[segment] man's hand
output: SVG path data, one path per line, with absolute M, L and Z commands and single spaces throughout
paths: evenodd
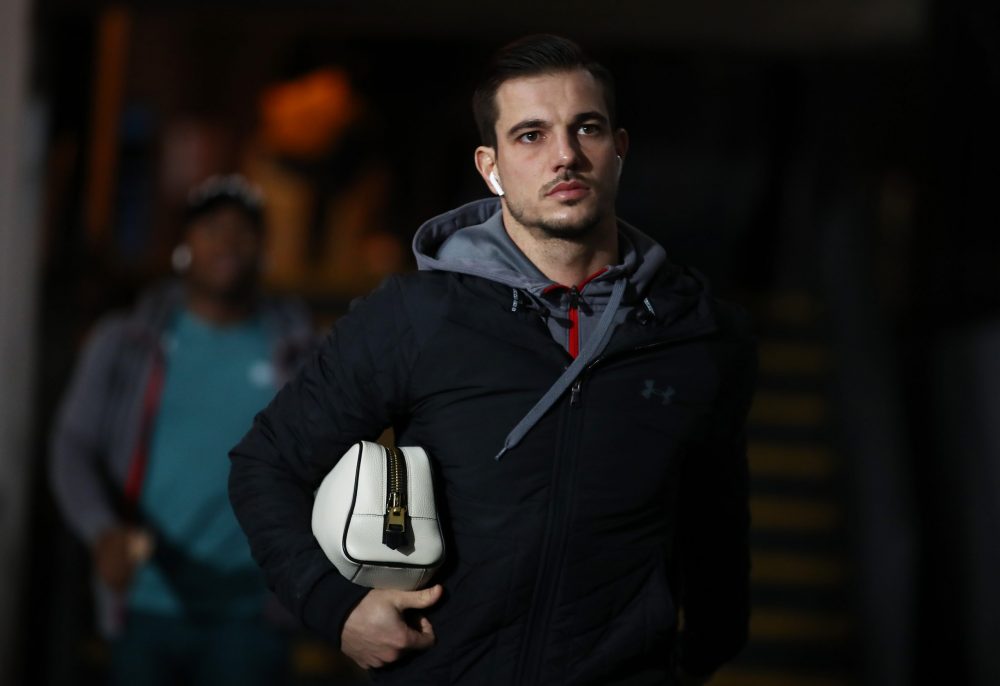
M 407 624 L 402 613 L 407 609 L 423 609 L 433 605 L 441 598 L 442 586 L 436 585 L 430 588 L 417 591 L 371 590 L 354 609 L 345 622 L 341 637 L 341 651 L 364 669 L 379 667 L 398 660 L 405 651 L 426 649 L 434 644 L 435 638 L 432 626 L 426 617 L 420 615 L 416 629 Z
M 149 558 L 152 552 L 153 543 L 150 535 L 143 530 L 131 527 L 116 527 L 104 531 L 99 535 L 92 548 L 92 555 L 97 572 L 102 581 L 114 591 L 123 592 L 127 589 L 137 566 Z

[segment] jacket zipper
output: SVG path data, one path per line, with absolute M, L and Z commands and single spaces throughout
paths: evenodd
M 606 267 L 590 275 L 578 284 L 568 287 L 557 284 L 552 284 L 546 288 L 544 292 L 555 290 L 566 289 L 569 297 L 568 313 L 570 324 L 568 335 L 567 350 L 572 358 L 578 357 L 580 349 L 579 318 L 579 308 L 582 297 L 582 291 L 594 280 L 609 271 Z M 516 296 L 515 305 L 512 309 L 516 309 Z
M 385 447 L 386 458 L 387 490 L 387 498 L 382 543 L 394 551 L 406 543 L 406 510 L 407 478 L 405 460 L 402 454 L 397 449 Z
M 580 397 L 582 384 L 582 375 L 576 378 L 571 388 L 570 397 L 570 405 L 574 407 L 578 405 Z
M 561 437 L 561 447 L 553 467 L 554 476 L 552 480 L 553 500 L 546 526 L 546 542 L 540 558 L 538 579 L 521 651 L 522 657 L 515 684 L 526 685 L 538 683 L 546 641 L 538 639 L 547 634 L 558 588 L 567 541 L 571 502 L 570 496 L 574 480 L 581 415 L 579 404 L 582 391 L 582 377 L 578 377 L 571 388 L 569 407 Z
M 539 574 L 521 650 L 522 656 L 515 683 L 525 686 L 538 683 L 545 644 L 544 637 L 548 631 L 566 544 L 570 502 L 570 485 L 563 485 L 573 477 L 576 453 L 575 439 L 578 435 L 580 411 L 583 376 L 594 369 L 596 365 L 618 358 L 644 352 L 700 337 L 714 331 L 714 326 L 650 344 L 637 346 L 609 356 L 596 358 L 585 367 L 570 388 L 570 413 L 563 436 L 563 444 L 566 448 L 557 458 L 558 462 L 554 467 L 554 477 L 551 486 L 557 500 L 550 511 L 546 529 L 547 541 L 539 562 Z M 539 598 L 544 600 L 540 604 L 535 601 Z
M 570 332 L 568 344 L 568 351 L 572 358 L 576 359 L 578 357 L 580 348 L 579 343 L 580 338 L 579 319 L 579 308 L 581 293 L 574 285 L 569 292 L 569 308 Z

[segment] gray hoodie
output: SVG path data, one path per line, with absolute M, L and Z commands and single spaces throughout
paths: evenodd
M 603 352 L 615 327 L 635 308 L 647 308 L 654 316 L 650 302 L 642 296 L 658 271 L 667 261 L 664 249 L 652 239 L 623 221 L 618 221 L 620 263 L 606 267 L 580 284 L 557 284 L 543 274 L 512 241 L 503 224 L 499 198 L 490 198 L 472 202 L 428 221 L 418 229 L 413 240 L 413 249 L 419 269 L 456 272 L 484 278 L 511 287 L 512 310 L 522 306 L 522 298 L 530 298 L 542 312 L 553 338 L 575 357 L 563 374 L 511 432 L 499 457 L 522 438 L 537 421 L 575 381 L 586 366 Z M 571 341 L 574 322 L 578 328 L 577 343 Z

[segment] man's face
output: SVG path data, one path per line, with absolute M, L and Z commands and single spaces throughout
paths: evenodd
M 187 277 L 192 286 L 207 295 L 223 298 L 239 297 L 245 295 L 256 283 L 261 247 L 260 233 L 243 210 L 229 205 L 223 205 L 194 220 L 187 230 L 186 240 L 191 252 L 191 262 Z
M 614 207 L 621 161 L 617 157 L 625 153 L 628 138 L 623 130 L 611 131 L 601 83 L 583 69 L 508 80 L 501 85 L 496 94 L 498 113 L 495 170 L 502 186 L 508 211 L 515 220 L 538 238 L 551 237 L 570 239 L 583 239 L 599 227 L 614 227 Z M 482 158 L 489 159 L 488 153 L 476 154 L 483 173 Z

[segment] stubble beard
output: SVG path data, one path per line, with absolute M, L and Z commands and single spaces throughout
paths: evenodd
M 604 218 L 604 214 L 599 207 L 595 206 L 587 213 L 580 218 L 561 221 L 550 221 L 538 216 L 532 216 L 520 205 L 506 198 L 507 208 L 511 215 L 517 222 L 539 238 L 554 239 L 579 242 L 587 238 L 593 234 Z M 571 207 L 578 202 L 563 203 Z

